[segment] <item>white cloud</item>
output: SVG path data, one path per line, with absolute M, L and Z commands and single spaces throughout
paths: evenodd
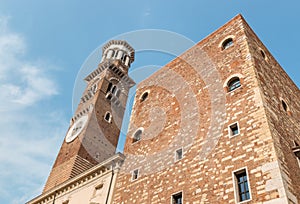
M 1 131 L 0 138 L 0 203 L 23 203 L 36 196 L 40 193 L 51 167 L 51 162 L 53 162 L 68 124 L 63 112 L 54 111 L 55 107 L 41 107 L 40 103 L 44 100 L 49 100 L 54 96 L 58 94 L 58 88 L 54 80 L 51 76 L 53 65 L 39 60 L 34 61 L 30 60 L 26 60 L 26 43 L 23 36 L 10 30 L 8 24 L 8 18 L 4 17 L 0 17 L 0 115 L 0 127 Z
M 1 81 L 0 90 L 0 112 L 22 108 L 25 106 L 32 105 L 45 98 L 57 94 L 57 88 L 54 81 L 47 75 L 47 66 L 39 62 L 33 62 L 24 60 L 21 56 L 25 55 L 26 47 L 24 39 L 21 35 L 9 31 L 7 23 L 7 18 L 0 18 L 0 83 Z

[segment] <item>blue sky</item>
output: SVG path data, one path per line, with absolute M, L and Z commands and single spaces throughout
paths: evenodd
M 299 18 L 300 2 L 296 0 L 284 1 L 259 0 L 207 1 L 192 0 L 188 1 L 161 0 L 143 1 L 139 0 L 117 1 L 89 1 L 67 0 L 63 1 L 55 0 L 46 0 L 42 1 L 32 0 L 23 1 L 9 0 L 0 0 L 0 109 L 1 113 L 0 124 L 1 129 L 0 140 L 0 203 L 24 203 L 40 193 L 68 128 L 68 122 L 72 115 L 72 95 L 76 77 L 83 63 L 92 51 L 109 39 L 124 33 L 141 29 L 159 29 L 168 30 L 185 36 L 193 41 L 197 42 L 224 24 L 240 12 L 274 56 L 299 87 L 300 83 L 299 39 L 300 33 L 300 23 Z M 172 59 L 171 54 L 144 52 L 136 54 L 136 61 L 131 68 L 144 67 L 151 65 L 162 66 Z M 150 72 L 145 69 L 143 78 L 148 76 Z

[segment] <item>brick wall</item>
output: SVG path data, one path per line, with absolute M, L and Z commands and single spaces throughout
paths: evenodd
M 268 108 L 276 95 L 271 89 L 281 90 L 277 86 L 286 87 L 275 82 L 274 75 L 278 74 L 292 86 L 287 93 L 299 94 L 299 90 L 292 83 L 274 60 L 273 65 L 277 68 L 271 72 L 272 65 L 267 70 L 263 70 L 261 57 L 255 54 L 257 45 L 264 48 L 242 17 L 239 15 L 164 67 L 139 85 L 137 91 L 124 151 L 126 159 L 117 180 L 114 203 L 170 203 L 171 195 L 182 190 L 184 203 L 235 203 L 234 185 L 232 172 L 239 169 L 246 167 L 251 190 L 251 200 L 247 203 L 271 203 L 276 201 L 282 203 L 288 203 L 288 192 L 294 195 L 299 194 L 297 182 L 292 180 L 290 173 L 299 173 L 290 149 L 285 152 L 280 133 L 288 127 L 293 138 L 300 131 L 295 126 L 300 112 L 292 112 L 294 119 L 284 114 L 278 107 Z M 241 83 L 241 87 L 227 94 L 226 82 L 233 76 L 239 76 Z M 240 126 L 240 134 L 231 138 L 228 133 L 228 126 L 236 121 Z M 232 37 L 234 45 L 222 51 L 221 44 L 228 36 Z M 143 128 L 142 141 L 133 142 L 133 135 L 139 128 Z M 292 110 L 299 109 L 299 105 L 292 101 L 294 95 L 290 95 L 287 101 Z M 181 160 L 175 162 L 175 152 L 178 148 L 182 148 L 184 154 Z M 139 178 L 132 181 L 131 172 L 139 168 Z M 141 97 L 146 90 L 149 96 L 142 102 Z M 279 116 L 285 119 L 284 123 L 275 120 Z M 265 79 L 265 83 L 259 76 L 260 71 Z M 284 125 L 291 120 L 294 125 Z M 265 51 L 271 60 L 271 55 Z M 288 172 L 283 177 L 282 172 Z M 277 130 L 279 126 L 282 131 Z

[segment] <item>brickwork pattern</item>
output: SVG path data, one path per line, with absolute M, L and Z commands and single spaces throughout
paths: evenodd
M 239 15 L 193 47 L 181 56 L 171 62 L 139 85 L 137 91 L 124 151 L 126 159 L 117 180 L 114 203 L 171 203 L 171 195 L 182 190 L 184 203 L 236 203 L 232 171 L 247 167 L 252 199 L 246 203 L 286 203 L 290 202 L 299 203 L 299 198 L 298 177 L 292 178 L 299 171 L 290 149 L 291 141 L 281 144 L 284 140 L 280 134 L 288 128 L 292 137 L 300 136 L 296 125 L 299 121 L 288 116 L 278 109 L 278 99 L 274 108 L 273 101 L 276 94 L 269 89 L 280 91 L 286 84 L 292 87 L 286 91 L 291 95 L 286 99 L 292 110 L 299 109 L 299 105 L 292 101 L 292 97 L 299 97 L 299 90 L 283 72 L 278 64 L 274 60 L 269 68 L 262 70 L 266 67 L 259 54 L 258 47 L 264 47 L 244 20 L 242 16 Z M 214 91 L 210 88 L 216 84 L 224 84 L 234 76 L 239 76 L 241 83 L 241 87 L 227 94 L 225 85 L 221 87 L 224 94 L 219 89 Z M 228 133 L 228 125 L 238 122 L 240 129 L 240 134 L 231 138 Z M 229 36 L 233 37 L 234 45 L 224 50 L 219 46 Z M 133 136 L 136 130 L 140 127 L 144 128 L 141 141 L 133 142 Z M 183 147 L 184 158 L 175 162 L 175 149 Z M 137 180 L 132 181 L 131 172 L 139 168 L 139 176 Z M 220 110 L 217 114 L 214 104 L 224 105 L 224 113 Z M 148 98 L 144 101 L 139 100 L 145 91 L 149 92 Z M 275 85 L 277 80 L 273 75 L 279 75 L 282 82 Z M 181 79 L 185 82 L 183 87 L 175 86 Z M 211 73 L 215 68 L 218 74 L 213 79 Z M 213 120 L 217 119 L 219 125 L 212 128 Z M 299 112 L 295 111 L 292 116 L 299 119 Z M 206 147 L 207 140 L 214 145 Z M 279 116 L 283 118 L 280 123 L 277 119 Z M 270 71 L 275 65 L 276 69 Z M 270 54 L 265 51 L 270 59 Z M 200 73 L 196 70 L 200 68 Z

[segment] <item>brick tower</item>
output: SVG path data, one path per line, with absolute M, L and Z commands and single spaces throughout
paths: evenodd
M 229 22 L 138 85 L 137 91 L 124 151 L 126 159 L 118 176 L 114 197 L 114 204 L 169 203 L 175 204 L 188 203 L 265 203 L 296 204 L 300 202 L 300 125 L 300 91 L 247 24 L 240 14 Z
M 134 60 L 134 50 L 129 44 L 124 41 L 118 40 L 109 41 L 103 48 L 102 53 L 102 59 L 97 68 L 85 78 L 87 85 L 77 109 L 70 122 L 70 126 L 63 143 L 44 188 L 45 192 L 85 171 L 114 155 L 118 141 L 129 89 L 134 85 L 134 81 L 128 77 L 128 70 L 131 64 Z

